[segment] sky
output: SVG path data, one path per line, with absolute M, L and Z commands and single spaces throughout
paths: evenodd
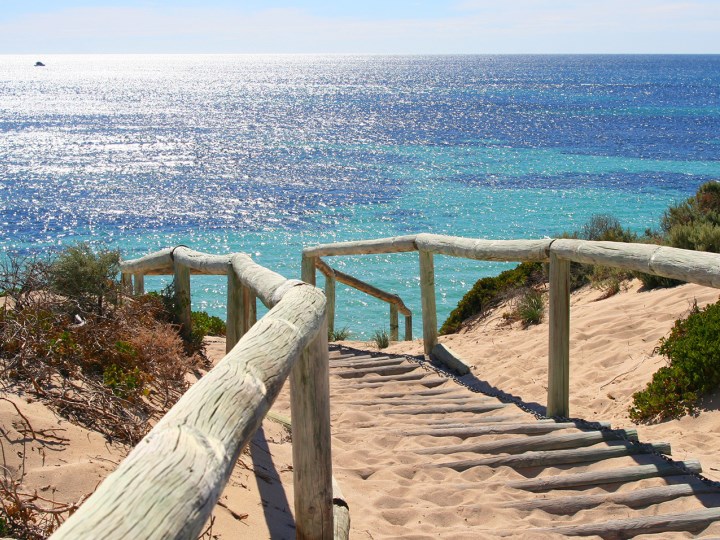
M 103 53 L 288 53 L 469 54 L 584 53 L 720 53 L 720 0 L 461 0 L 453 1 L 379 0 L 328 1 L 301 0 L 0 0 L 0 54 Z

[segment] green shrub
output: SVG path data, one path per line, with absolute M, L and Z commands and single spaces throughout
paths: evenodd
M 700 186 L 696 194 L 684 201 L 667 209 L 661 218 L 661 225 L 667 243 L 671 246 L 680 248 L 716 252 L 720 252 L 720 183 L 716 181 L 711 181 Z
M 108 302 L 117 306 L 120 288 L 117 278 L 119 270 L 119 250 L 102 250 L 95 252 L 88 243 L 81 243 L 74 246 L 66 247 L 50 265 L 49 270 L 49 285 L 52 291 L 70 301 L 73 306 L 72 311 L 88 312 L 103 315 Z
M 384 329 L 382 330 L 376 330 L 374 334 L 373 338 L 378 348 L 379 349 L 383 349 L 388 347 L 390 342 L 389 337 L 388 331 Z
M 328 340 L 332 342 L 335 341 L 342 341 L 346 340 L 350 337 L 351 333 L 347 327 L 338 330 L 328 331 Z
M 211 316 L 203 311 L 194 311 L 191 313 L 193 333 L 204 336 L 226 336 L 226 324 L 222 319 L 216 316 Z
M 656 372 L 645 390 L 633 394 L 633 404 L 629 411 L 631 418 L 636 421 L 657 421 L 670 418 L 675 418 L 687 413 L 693 413 L 698 399 L 703 395 L 718 389 L 720 385 L 720 302 L 699 310 L 696 304 L 687 318 L 677 320 L 668 338 L 662 338 L 656 351 L 669 358 L 669 364 Z
M 440 334 L 445 335 L 457 332 L 465 320 L 475 315 L 484 313 L 502 303 L 507 297 L 510 291 L 534 285 L 546 281 L 542 264 L 535 262 L 525 262 L 510 270 L 504 271 L 495 277 L 485 277 L 478 280 L 470 291 L 464 295 L 458 305 L 451 313 L 440 329 Z
M 542 293 L 536 290 L 530 289 L 521 296 L 516 306 L 516 313 L 518 318 L 522 323 L 525 328 L 531 325 L 539 324 L 543 320 L 544 316 L 545 301 Z

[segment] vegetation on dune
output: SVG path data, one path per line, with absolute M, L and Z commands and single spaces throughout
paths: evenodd
M 695 304 L 687 318 L 677 320 L 669 336 L 662 339 L 656 351 L 668 358 L 668 365 L 659 369 L 645 389 L 633 395 L 633 403 L 629 411 L 631 418 L 636 421 L 658 421 L 679 417 L 686 414 L 695 412 L 698 400 L 704 395 L 717 390 L 720 386 L 720 301 L 701 310 Z
M 383 349 L 388 347 L 390 343 L 389 336 L 387 330 L 383 329 L 381 330 L 376 330 L 374 334 L 373 339 L 377 345 L 378 349 Z
M 345 341 L 350 337 L 351 333 L 347 327 L 342 327 L 344 328 L 338 330 L 328 331 L 328 341 L 332 342 L 339 341 Z
M 523 288 L 531 287 L 542 283 L 546 281 L 542 264 L 526 262 L 513 269 L 505 271 L 494 277 L 485 277 L 478 280 L 471 290 L 464 296 L 440 328 L 440 334 L 445 335 L 457 332 L 461 327 L 463 322 L 473 316 L 486 313 L 491 309 L 498 306 L 504 301 L 514 296 L 513 292 Z

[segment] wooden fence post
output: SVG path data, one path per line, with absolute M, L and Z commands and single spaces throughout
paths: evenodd
M 336 298 L 336 280 L 334 271 L 329 275 L 325 276 L 325 281 L 326 309 L 327 316 L 328 334 L 331 334 L 334 330 Z
M 390 330 L 390 334 L 389 339 L 392 341 L 398 341 L 399 327 L 398 307 L 394 304 L 389 304 Z
M 257 322 L 257 302 L 256 297 L 249 287 L 242 286 L 242 295 L 243 297 L 242 304 L 243 334 L 249 331 L 252 326 Z
M 229 263 L 227 273 L 227 308 L 226 331 L 226 353 L 231 351 L 240 339 L 244 333 L 242 313 L 242 304 L 243 300 L 242 289 L 242 284 L 238 278 L 233 268 L 232 263 Z
M 144 294 L 144 274 L 138 273 L 133 274 L 134 290 L 133 288 L 134 295 L 139 296 Z
M 432 350 L 438 341 L 435 289 L 433 256 L 432 252 L 424 251 L 419 251 L 421 296 L 424 348 L 425 354 L 429 356 Z
M 549 350 L 547 415 L 569 417 L 569 341 L 570 319 L 570 261 L 558 258 L 551 250 L 550 257 L 550 266 L 549 289 L 550 293 L 549 312 Z
M 404 340 L 407 341 L 412 341 L 412 315 L 406 315 L 405 318 L 405 335 Z
M 332 481 L 329 393 L 329 365 L 327 335 L 327 322 L 324 323 L 314 339 L 293 367 L 291 373 L 291 412 L 292 418 L 294 494 L 296 529 L 296 538 L 302 540 L 331 539 L 333 535 Z M 310 257 L 303 257 L 302 270 L 302 281 L 315 285 L 315 259 Z
M 128 296 L 132 294 L 132 275 L 128 273 L 121 273 L 121 293 Z
M 190 273 L 188 267 L 173 260 L 175 299 L 177 305 L 179 322 L 182 325 L 181 332 L 185 337 L 189 336 L 192 330 L 191 307 L 190 282 Z

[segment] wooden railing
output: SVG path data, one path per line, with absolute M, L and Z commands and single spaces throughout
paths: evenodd
M 330 334 L 335 328 L 336 282 L 341 282 L 357 290 L 365 293 L 389 304 L 389 324 L 390 332 L 389 339 L 397 342 L 399 333 L 399 313 L 403 314 L 405 318 L 404 341 L 412 341 L 412 313 L 405 305 L 399 296 L 385 291 L 330 266 L 318 257 L 315 261 L 315 266 L 325 277 L 325 292 L 327 303 L 328 330 Z
M 321 257 L 418 251 L 422 310 L 424 349 L 429 356 L 438 342 L 438 335 L 435 294 L 434 255 L 444 255 L 481 260 L 504 261 L 536 261 L 549 262 L 549 342 L 547 415 L 569 417 L 569 386 L 570 294 L 569 271 L 571 262 L 602 265 L 677 279 L 713 287 L 720 288 L 720 255 L 654 245 L 562 239 L 522 240 L 485 240 L 426 234 L 321 245 L 303 249 L 303 280 L 314 284 L 314 271 Z
M 182 309 L 181 318 L 185 330 L 190 328 L 190 274 L 228 275 L 228 354 L 206 375 L 193 385 L 94 493 L 55 533 L 52 539 L 197 538 L 223 490 L 241 452 L 266 415 L 289 374 L 291 382 L 291 400 L 295 515 L 297 539 L 346 538 L 349 530 L 349 517 L 346 504 L 333 504 L 341 495 L 333 490 L 331 463 L 326 306 L 323 292 L 298 280 L 289 280 L 255 263 L 246 254 L 208 255 L 179 246 L 121 264 L 124 285 L 129 288 L 134 274 L 134 292 L 142 292 L 144 275 L 174 274 L 175 293 Z M 255 323 L 255 297 L 261 300 L 270 310 Z

